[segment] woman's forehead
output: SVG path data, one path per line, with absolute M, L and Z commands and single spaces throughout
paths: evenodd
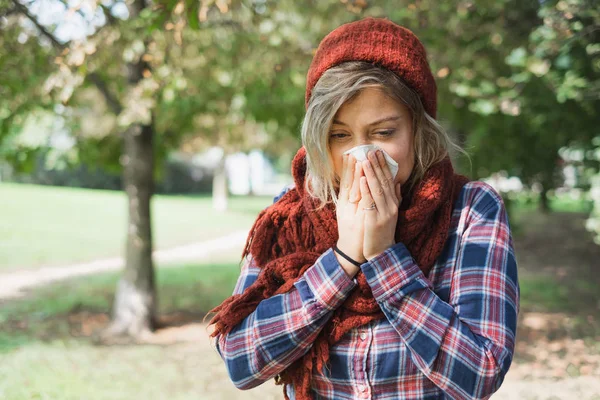
M 397 118 L 405 115 L 408 110 L 403 104 L 386 94 L 381 89 L 371 88 L 367 88 L 350 101 L 343 104 L 339 109 L 335 115 L 332 122 L 346 124 L 354 122 L 372 123 L 377 120 Z

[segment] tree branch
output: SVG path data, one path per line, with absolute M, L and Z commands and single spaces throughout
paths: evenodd
M 98 5 L 102 8 L 105 18 L 106 18 L 109 25 L 114 25 L 118 22 L 118 18 L 114 17 L 114 15 L 112 15 L 112 9 L 107 6 L 101 3 Z
M 28 18 L 38 29 L 42 35 L 49 39 L 54 47 L 61 51 L 65 49 L 67 46 L 61 42 L 42 25 L 39 22 L 29 11 L 28 9 L 16 0 L 12 0 L 14 5 L 17 10 Z
M 103 95 L 109 107 L 115 115 L 119 115 L 122 111 L 122 107 L 120 103 L 117 98 L 113 96 L 105 82 L 96 72 L 92 72 L 87 75 L 87 79 L 94 84 L 97 88 Z
M 232 19 L 224 19 L 222 20 L 218 20 L 214 21 L 210 20 L 202 23 L 200 27 L 204 27 L 211 28 L 224 26 L 225 27 L 230 27 L 238 30 L 239 31 L 243 31 L 243 27 L 239 22 Z
M 104 97 L 110 109 L 117 115 L 122 111 L 123 107 L 118 100 L 110 91 L 104 80 L 96 73 L 92 72 L 87 74 L 86 78 L 95 85 Z M 51 33 L 31 14 L 27 8 L 16 0 L 12 0 L 16 10 L 17 10 L 24 15 L 36 26 L 43 36 L 50 40 L 54 47 L 61 52 L 68 48 L 68 45 L 62 43 Z
M 10 8 L 1 13 L 0 14 L 0 18 L 5 17 L 7 17 L 11 15 L 20 12 L 14 7 L 12 8 Z

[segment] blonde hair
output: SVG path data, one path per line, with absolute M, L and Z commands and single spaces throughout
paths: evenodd
M 417 93 L 412 89 L 396 74 L 388 70 L 363 61 L 352 61 L 340 64 L 325 71 L 312 90 L 302 125 L 301 132 L 302 144 L 306 148 L 307 174 L 306 189 L 310 195 L 320 200 L 321 208 L 331 201 L 337 205 L 337 196 L 336 187 L 339 183 L 339 178 L 335 176 L 328 135 L 334 116 L 342 105 L 356 97 L 363 89 L 370 87 L 381 88 L 385 94 L 405 105 L 411 111 L 414 138 L 415 166 L 406 184 L 410 192 L 431 166 L 445 158 L 452 150 L 468 155 L 459 145 L 455 144 L 442 126 L 426 112 Z

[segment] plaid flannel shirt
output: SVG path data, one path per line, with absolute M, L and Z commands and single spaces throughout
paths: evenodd
M 507 214 L 502 199 L 492 187 L 480 181 L 466 183 L 454 207 L 449 235 L 442 253 L 427 277 L 422 273 L 404 244 L 398 243 L 360 266 L 386 318 L 354 329 L 330 348 L 330 362 L 322 373 L 313 372 L 312 392 L 315 399 L 486 399 L 499 388 L 512 362 L 519 305 L 519 288 L 516 262 Z M 239 389 L 250 389 L 272 378 L 308 351 L 319 332 L 357 284 L 344 273 L 332 250 L 328 248 L 295 284 L 292 291 L 263 300 L 253 312 L 228 334 L 216 337 L 217 350 L 224 360 L 232 381 Z M 255 281 L 261 272 L 249 255 L 245 260 L 234 293 L 241 293 Z M 287 393 L 294 399 L 293 388 L 287 387 Z M 274 201 L 278 199 L 290 188 L 286 188 Z

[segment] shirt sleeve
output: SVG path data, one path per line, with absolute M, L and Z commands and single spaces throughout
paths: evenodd
M 238 389 L 250 389 L 270 379 L 282 371 L 308 351 L 321 330 L 336 309 L 342 304 L 356 284 L 348 277 L 335 256 L 332 249 L 327 249 L 294 285 L 289 292 L 270 297 L 260 302 L 255 310 L 229 333 L 216 336 L 217 350 L 223 359 L 231 379 Z M 257 266 L 250 254 L 245 259 L 233 294 L 242 293 L 256 281 L 262 270 Z
M 445 302 L 434 292 L 432 284 L 419 268 L 404 244 L 398 243 L 361 266 L 377 301 L 387 318 L 406 345 L 416 366 L 452 399 L 484 399 L 490 397 L 500 386 L 511 364 L 514 350 L 520 289 L 517 274 L 517 267 L 507 215 L 501 197 L 493 190 L 487 188 L 481 196 L 477 195 L 471 209 L 469 223 L 462 236 L 451 280 L 449 301 Z

